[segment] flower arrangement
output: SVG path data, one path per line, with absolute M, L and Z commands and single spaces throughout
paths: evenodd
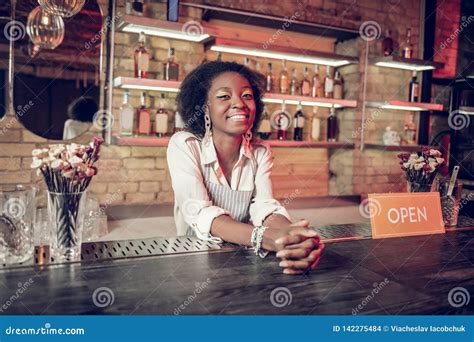
M 36 169 L 38 175 L 42 174 L 45 180 L 49 192 L 56 193 L 73 193 L 82 192 L 86 190 L 95 174 L 97 174 L 97 169 L 94 165 L 100 157 L 100 147 L 104 140 L 99 137 L 94 137 L 92 142 L 88 145 L 81 145 L 73 143 L 68 145 L 60 144 L 49 145 L 49 148 L 38 149 L 32 150 L 33 161 L 30 168 Z
M 402 153 L 398 155 L 400 162 L 401 168 L 405 173 L 407 181 L 410 187 L 410 192 L 428 192 L 430 189 L 439 168 L 444 162 L 444 158 L 439 150 L 424 148 L 421 153 Z
M 52 254 L 55 259 L 76 260 L 80 259 L 80 253 L 84 218 L 85 192 L 97 170 L 94 164 L 98 161 L 100 154 L 100 149 L 103 139 L 99 137 L 95 137 L 89 145 L 79 145 L 74 143 L 66 145 L 61 144 L 49 145 L 49 148 L 38 149 L 32 150 L 33 160 L 31 167 L 37 170 L 38 175 L 43 175 L 48 189 L 48 212 L 52 234 Z

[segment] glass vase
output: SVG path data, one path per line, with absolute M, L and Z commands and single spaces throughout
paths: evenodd
M 48 209 L 50 224 L 52 231 L 52 244 L 51 249 L 52 257 L 58 261 L 75 261 L 80 260 L 82 237 L 82 232 L 84 224 L 86 196 L 86 192 L 64 193 L 58 193 L 48 192 Z

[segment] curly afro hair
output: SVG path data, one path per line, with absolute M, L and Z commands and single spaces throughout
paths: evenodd
M 212 61 L 201 65 L 188 74 L 181 84 L 180 91 L 177 98 L 178 106 L 178 110 L 182 117 L 185 124 L 185 130 L 192 133 L 203 139 L 205 132 L 204 107 L 208 99 L 208 92 L 211 87 L 212 81 L 221 74 L 227 72 L 235 72 L 246 78 L 249 82 L 253 92 L 256 109 L 256 114 L 252 130 L 255 136 L 256 132 L 264 107 L 262 100 L 263 90 L 262 75 L 253 71 L 245 66 L 234 62 Z

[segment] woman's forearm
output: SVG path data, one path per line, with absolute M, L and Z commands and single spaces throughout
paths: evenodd
M 285 216 L 278 214 L 271 214 L 264 220 L 263 225 L 264 225 L 271 229 L 277 229 L 288 228 L 291 224 L 291 223 Z

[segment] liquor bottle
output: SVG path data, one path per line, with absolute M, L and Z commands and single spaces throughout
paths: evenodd
M 292 77 L 290 83 L 290 94 L 292 95 L 296 95 L 297 93 L 297 75 L 296 70 L 294 67 L 292 70 Z
M 249 69 L 250 67 L 250 59 L 247 57 L 245 57 L 244 60 L 244 66 L 248 67 Z
M 261 66 L 260 62 L 256 62 L 255 67 L 256 74 L 259 80 L 260 85 L 261 84 L 265 84 L 266 86 L 266 77 L 261 71 Z
M 285 113 L 281 112 L 276 118 L 277 126 L 277 139 L 280 140 L 287 140 L 288 120 L 289 122 L 288 118 Z
M 314 97 L 324 97 L 324 96 L 323 86 L 321 78 L 319 74 L 319 65 L 315 65 L 314 76 L 313 74 L 312 81 L 312 85 L 311 96 Z
M 163 72 L 165 81 L 166 80 L 171 80 L 178 81 L 179 73 L 179 66 L 175 61 L 174 52 L 174 48 L 169 48 L 168 51 L 168 59 L 166 63 L 164 65 L 164 70 Z
M 409 87 L 409 95 L 408 100 L 411 102 L 418 102 L 419 100 L 419 83 L 417 80 L 417 76 L 416 71 L 413 71 L 412 79 L 411 79 Z
M 279 79 L 279 89 L 281 94 L 287 94 L 288 92 L 288 82 L 289 84 L 288 78 L 288 74 L 286 64 L 286 60 L 283 60 L 282 63 L 282 68 Z
M 310 82 L 308 78 L 308 67 L 304 67 L 303 79 L 301 83 L 301 95 L 304 96 L 308 96 L 310 95 L 311 87 Z
M 268 63 L 268 68 L 266 76 L 266 84 L 265 88 L 266 92 L 272 92 L 274 87 L 274 78 L 272 72 L 272 63 Z
M 142 92 L 141 97 L 141 106 L 138 108 L 137 113 L 138 122 L 137 127 L 137 134 L 140 135 L 150 135 L 151 127 L 151 123 L 150 119 L 151 115 L 150 110 L 146 105 L 146 100 L 147 96 L 146 92 Z
M 416 144 L 416 136 L 417 134 L 416 125 L 414 121 L 414 114 L 410 114 L 409 117 L 408 121 L 405 123 L 403 131 L 403 141 L 405 144 L 409 144 L 411 145 Z
M 125 136 L 129 136 L 133 135 L 134 119 L 134 111 L 133 107 L 129 103 L 129 93 L 127 89 L 124 93 L 123 103 L 120 109 L 120 135 Z
M 344 88 L 343 80 L 341 75 L 339 71 L 335 71 L 334 85 L 333 90 L 335 100 L 336 99 L 341 99 L 343 98 Z
M 142 31 L 139 36 L 139 43 L 134 53 L 134 65 L 135 77 L 140 78 L 147 78 L 148 76 L 149 65 L 150 55 L 145 47 L 145 43 L 146 39 L 145 35 Z
M 386 32 L 385 37 L 382 42 L 383 57 L 384 56 L 391 56 L 393 52 L 394 48 L 393 47 L 393 40 L 391 37 L 391 31 L 387 29 Z
M 270 118 L 268 113 L 265 109 L 262 120 L 258 128 L 258 131 L 257 131 L 260 138 L 266 140 L 270 138 L 271 132 L 271 127 Z
M 324 97 L 327 98 L 333 98 L 334 96 L 334 81 L 331 75 L 330 67 L 328 66 L 326 66 L 326 76 L 324 80 Z
M 168 130 L 168 113 L 166 109 L 166 105 L 165 94 L 161 92 L 161 97 L 159 102 L 157 111 L 155 115 L 155 132 L 158 137 L 164 137 L 166 134 Z
M 174 133 L 185 130 L 185 123 L 180 113 L 179 113 L 176 108 L 175 113 L 175 120 L 174 129 Z
M 218 61 L 222 61 L 222 53 L 220 52 L 218 52 L 216 59 Z
M 314 141 L 319 141 L 320 135 L 320 123 L 321 121 L 317 114 L 318 107 L 314 106 L 313 109 L 313 115 L 311 129 L 311 139 Z
M 338 128 L 338 121 L 336 116 L 335 109 L 334 107 L 331 107 L 330 112 L 330 114 L 327 120 L 327 141 L 330 142 L 336 142 L 337 138 Z
M 303 141 L 303 131 L 305 119 L 304 114 L 303 115 L 301 104 L 299 104 L 294 115 L 294 121 L 293 119 L 294 127 L 294 140 L 297 141 Z
M 402 57 L 407 58 L 413 58 L 413 45 L 411 42 L 411 29 L 409 28 L 407 28 L 406 40 L 404 44 L 402 46 Z

